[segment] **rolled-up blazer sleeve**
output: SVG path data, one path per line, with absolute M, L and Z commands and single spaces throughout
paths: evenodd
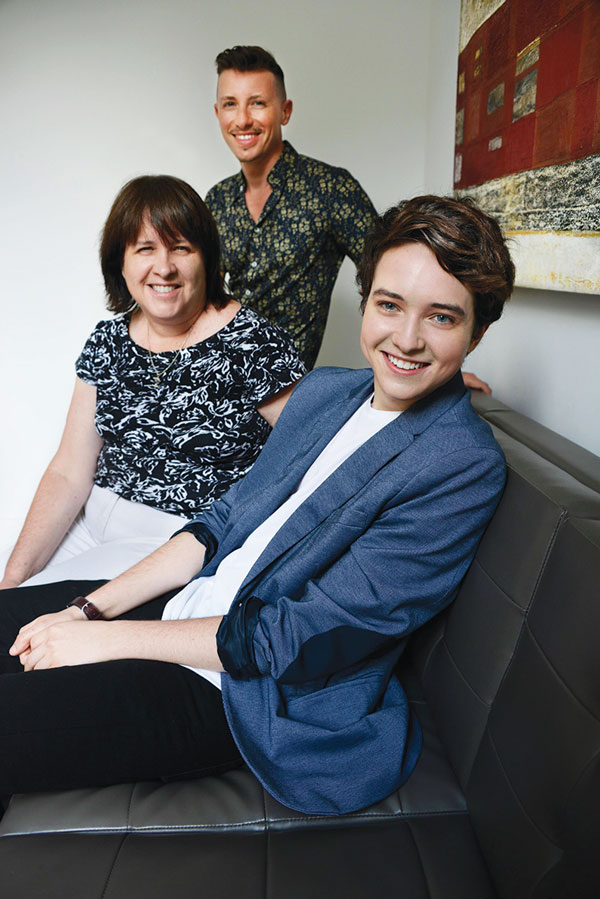
M 235 601 L 218 634 L 219 654 L 227 672 L 237 679 L 269 674 L 282 683 L 298 683 L 326 677 L 386 651 L 393 642 L 408 635 L 451 601 L 472 560 L 480 538 L 500 498 L 505 479 L 504 461 L 499 449 L 473 445 L 428 461 L 379 511 L 377 515 L 361 529 L 344 520 L 324 521 L 322 539 L 328 541 L 335 556 L 293 596 L 261 597 L 261 592 Z M 306 552 L 314 551 L 316 534 L 306 543 Z

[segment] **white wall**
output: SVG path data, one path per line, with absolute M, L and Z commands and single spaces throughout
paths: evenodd
M 3 292 L 0 334 L 0 489 L 0 547 L 14 537 L 36 484 L 59 438 L 73 382 L 73 362 L 93 324 L 103 316 L 103 294 L 97 258 L 98 235 L 113 197 L 126 179 L 147 172 L 167 172 L 187 179 L 202 193 L 237 167 L 220 138 L 212 110 L 215 85 L 213 62 L 216 52 L 235 43 L 260 43 L 273 51 L 286 71 L 289 92 L 297 105 L 286 134 L 299 151 L 348 167 L 360 180 L 379 209 L 422 190 L 450 191 L 459 0 L 305 0 L 300 4 L 285 4 L 277 0 L 219 0 L 102 0 L 3 0 L 0 4 L 0 101 L 3 137 L 0 142 L 3 212 L 0 229 Z M 600 452 L 600 428 L 588 397 L 600 365 L 596 354 L 579 350 L 598 325 L 597 302 L 558 294 L 549 301 L 529 298 L 533 291 L 521 291 L 504 321 L 479 348 L 476 369 L 491 380 L 500 398 Z M 336 290 L 321 362 L 361 365 L 353 265 L 345 262 Z M 567 408 L 557 407 L 565 392 L 570 396 Z

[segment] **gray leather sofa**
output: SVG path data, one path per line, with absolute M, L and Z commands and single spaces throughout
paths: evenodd
M 270 798 L 246 769 L 195 782 L 144 783 L 48 795 L 14 796 L 0 824 L 0 896 L 15 899 L 124 899 L 135 895 L 149 899 L 255 899 L 402 897 L 409 899 L 594 899 L 600 897 L 600 459 L 488 397 L 475 396 L 476 408 L 490 421 L 508 459 L 509 475 L 506 490 L 453 607 L 412 638 L 402 672 L 424 729 L 424 750 L 413 775 L 400 791 L 377 805 L 341 818 L 310 817 L 289 811 Z

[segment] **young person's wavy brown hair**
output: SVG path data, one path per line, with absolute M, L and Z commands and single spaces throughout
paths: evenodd
M 357 273 L 357 279 L 362 299 L 360 309 L 364 310 L 371 289 L 376 267 L 384 253 L 391 248 L 412 242 L 426 245 L 435 255 L 440 266 L 470 290 L 473 296 L 475 316 L 474 336 L 478 335 L 484 327 L 500 318 L 504 304 L 511 295 L 514 283 L 515 271 L 504 237 L 496 220 L 478 207 L 472 198 L 456 199 L 431 195 L 424 195 L 413 198 L 389 209 L 377 219 L 366 240 L 362 258 Z
M 218 75 L 227 70 L 235 70 L 240 72 L 263 71 L 270 71 L 274 76 L 283 100 L 287 98 L 283 71 L 271 53 L 259 46 L 247 45 L 237 45 L 219 53 L 215 60 L 216 67 Z
M 146 218 L 156 230 L 161 240 L 167 244 L 184 238 L 201 252 L 206 275 L 206 303 L 222 309 L 230 300 L 225 290 L 222 276 L 220 243 L 216 223 L 202 199 L 190 185 L 180 179 L 166 175 L 147 175 L 130 180 L 121 190 L 114 201 L 103 229 L 100 248 L 100 259 L 107 297 L 107 307 L 111 312 L 122 313 L 132 308 L 133 301 L 122 274 L 123 261 L 126 247 L 135 243 Z

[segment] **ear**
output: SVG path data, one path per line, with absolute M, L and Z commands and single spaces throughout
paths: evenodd
M 214 105 L 214 111 L 217 118 L 218 118 L 219 112 L 218 105 L 216 102 Z
M 283 103 L 282 110 L 282 119 L 281 123 L 284 127 L 288 123 L 292 113 L 293 109 L 293 105 L 292 100 L 288 99 Z
M 489 326 L 489 324 L 481 327 L 477 333 L 473 337 L 470 343 L 467 352 L 466 356 L 473 351 L 479 343 L 483 337 Z

